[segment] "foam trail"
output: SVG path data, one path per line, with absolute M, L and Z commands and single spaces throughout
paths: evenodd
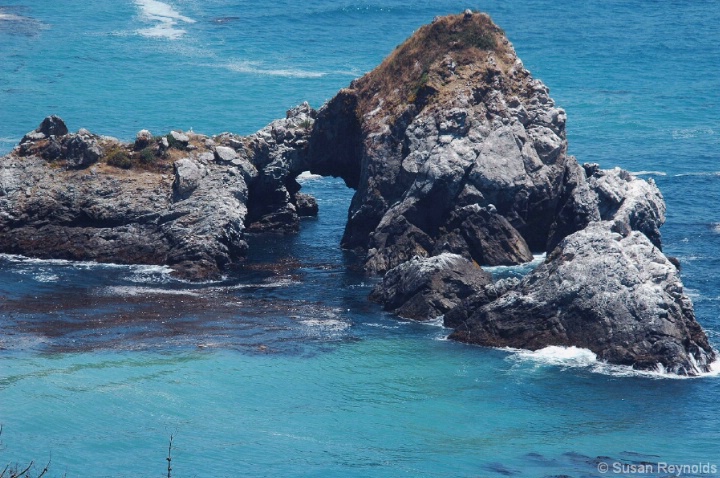
M 326 76 L 326 73 L 322 72 L 317 72 L 291 68 L 289 69 L 276 69 L 263 67 L 261 63 L 248 61 L 237 61 L 222 65 L 227 69 L 234 72 L 251 74 L 298 78 L 320 78 Z
M 112 286 L 104 289 L 101 295 L 116 296 L 134 296 L 157 295 L 186 296 L 199 296 L 200 294 L 194 291 L 186 290 L 165 289 L 144 287 L 122 286 Z
M 151 28 L 138 30 L 139 34 L 147 37 L 164 38 L 173 40 L 182 37 L 187 31 L 175 28 L 178 22 L 195 23 L 194 19 L 182 15 L 178 12 L 169 4 L 155 0 L 135 0 L 135 4 L 140 8 L 142 16 L 146 21 L 159 23 Z
M 716 171 L 715 172 L 709 171 L 711 172 L 697 172 L 685 173 L 675 174 L 674 177 L 703 177 L 716 176 L 720 176 L 720 172 Z
M 0 253 L 0 259 L 15 264 L 23 264 L 59 266 L 68 267 L 82 270 L 98 268 L 125 269 L 125 270 L 145 273 L 169 274 L 174 270 L 168 266 L 162 265 L 130 264 L 104 263 L 89 261 L 76 261 L 61 259 L 48 259 L 34 258 L 20 255 Z
M 0 10 L 0 21 L 6 21 L 10 22 L 15 21 L 25 21 L 26 19 L 27 18 L 16 15 L 12 14 L 4 13 Z
M 660 171 L 656 171 L 648 170 L 650 171 L 643 170 L 635 172 L 631 172 L 631 175 L 636 176 L 648 175 L 661 176 L 667 176 L 667 173 Z

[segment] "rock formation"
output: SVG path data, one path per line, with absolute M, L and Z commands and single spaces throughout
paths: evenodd
M 544 263 L 527 276 L 520 284 L 491 303 L 457 307 L 446 315 L 446 325 L 456 328 L 450 338 L 488 346 L 521 348 L 535 350 L 551 345 L 584 347 L 596 353 L 599 359 L 616 364 L 630 365 L 639 369 L 660 369 L 678 374 L 693 375 L 706 371 L 715 357 L 704 332 L 695 320 L 692 304 L 684 292 L 677 269 L 643 233 L 636 231 L 613 232 L 613 222 L 597 222 L 565 238 Z
M 340 177 L 355 191 L 341 245 L 364 251 L 366 272 L 386 275 L 371 297 L 402 317 L 425 320 L 445 315 L 445 324 L 456 329 L 451 338 L 483 345 L 539 348 L 554 344 L 588 347 L 604 360 L 645 369 L 661 366 L 667 371 L 691 375 L 706 371 L 715 355 L 697 321 L 674 266 L 661 252 L 660 227 L 665 219 L 665 202 L 656 186 L 619 169 L 603 170 L 592 164 L 581 166 L 567 151 L 564 110 L 555 106 L 546 86 L 529 74 L 501 30 L 484 14 L 469 12 L 437 19 L 421 28 L 371 72 L 349 84 L 317 112 L 304 103 L 256 133 L 246 137 L 225 133 L 212 137 L 177 131 L 158 137 L 143 129 L 131 145 L 82 130 L 71 134 L 60 118 L 49 117 L 0 163 L 0 251 L 44 257 L 167 264 L 185 279 L 215 278 L 247 253 L 246 233 L 296 233 L 301 215 L 317 213 L 317 202 L 301 192 L 296 177 L 303 171 Z M 495 282 L 478 266 L 516 264 L 532 260 L 532 252 L 547 252 L 547 261 L 522 281 Z
M 486 265 L 522 263 L 531 260 L 530 250 L 545 251 L 551 230 L 573 231 L 564 224 L 556 224 L 557 211 L 564 207 L 563 180 L 575 160 L 566 155 L 565 112 L 554 105 L 546 87 L 526 70 L 501 30 L 484 14 L 465 14 L 440 18 L 423 27 L 395 50 L 380 66 L 343 90 L 319 111 L 310 146 L 311 172 L 343 176 L 351 187 L 356 187 L 342 246 L 368 250 L 366 269 L 379 274 L 413 257 L 435 255 L 445 251 L 457 253 Z
M 134 144 L 124 144 L 112 138 L 97 136 L 85 130 L 70 134 L 62 119 L 54 116 L 46 118 L 39 128 L 25 136 L 18 147 L 0 163 L 0 251 L 38 257 L 123 263 L 169 264 L 180 278 L 197 279 L 217 278 L 226 267 L 246 256 L 247 246 L 244 237 L 246 231 L 295 232 L 299 226 L 297 200 L 301 205 L 300 214 L 317 214 L 317 206 L 312 197 L 296 194 L 300 187 L 294 179 L 312 119 L 310 106 L 302 105 L 249 138 L 225 134 L 214 137 L 175 131 L 155 139 L 147 130 L 140 131 Z
M 365 266 L 370 273 L 387 273 L 371 297 L 402 316 L 422 320 L 446 313 L 445 325 L 458 328 L 450 338 L 483 345 L 540 348 L 550 345 L 572 345 L 590 348 L 603 360 L 648 369 L 660 366 L 672 372 L 691 375 L 706 371 L 715 356 L 695 318 L 674 266 L 662 255 L 659 229 L 665 219 L 665 204 L 656 186 L 619 169 L 603 171 L 596 165 L 581 165 L 566 153 L 565 112 L 554 105 L 546 87 L 525 69 L 502 32 L 485 15 L 466 12 L 462 15 L 440 18 L 423 27 L 391 54 L 380 66 L 343 90 L 319 111 L 310 144 L 310 171 L 343 176 L 347 184 L 356 188 L 342 245 L 367 250 Z M 484 284 L 468 277 L 468 266 L 448 262 L 446 252 L 456 253 L 483 265 L 515 264 L 531 259 L 530 250 L 548 252 L 548 262 L 521 283 Z M 470 283 L 477 290 L 456 307 L 458 284 L 464 296 Z

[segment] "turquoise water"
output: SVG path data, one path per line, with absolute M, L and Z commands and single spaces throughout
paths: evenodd
M 584 351 L 553 350 L 534 354 L 471 347 L 442 340 L 447 331 L 437 326 L 396 321 L 365 299 L 374 282 L 356 272 L 357 258 L 337 248 L 352 193 L 338 181 L 308 178 L 302 187 L 320 198 L 320 218 L 304 221 L 300 236 L 255 241 L 251 263 L 219 283 L 195 285 L 172 281 L 162 268 L 101 266 L 0 256 L 0 463 L 52 460 L 52 476 L 166 476 L 168 438 L 174 433 L 173 476 L 397 477 L 600 476 L 597 465 L 652 463 L 656 470 L 643 476 L 674 476 L 657 470 L 658 462 L 691 465 L 702 463 L 720 466 L 720 379 L 712 376 L 686 380 L 641 375 L 598 363 Z M 157 134 L 178 128 L 212 134 L 224 131 L 251 133 L 304 99 L 317 107 L 353 78 L 369 70 L 416 28 L 436 16 L 476 6 L 450 1 L 330 2 L 321 0 L 267 5 L 210 0 L 53 2 L 7 1 L 0 9 L 0 152 L 6 152 L 49 113 L 61 115 L 73 131 L 81 127 L 128 140 L 145 127 Z M 549 86 L 556 102 L 567 110 L 570 150 L 581 161 L 623 167 L 656 180 L 670 210 L 663 234 L 666 253 L 679 257 L 698 318 L 716 347 L 720 347 L 720 53 L 720 5 L 716 2 L 561 2 L 509 0 L 477 4 L 504 28 L 526 66 Z M 697 469 L 681 476 L 720 476 Z

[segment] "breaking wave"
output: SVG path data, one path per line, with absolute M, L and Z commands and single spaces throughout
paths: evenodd
M 507 348 L 501 349 L 512 353 L 507 359 L 519 364 L 526 363 L 534 363 L 536 367 L 551 366 L 566 368 L 576 368 L 585 369 L 595 373 L 617 377 L 643 377 L 661 379 L 687 379 L 720 376 L 720 358 L 710 365 L 711 371 L 694 377 L 685 376 L 666 372 L 660 363 L 656 370 L 638 370 L 628 366 L 609 364 L 605 362 L 598 360 L 596 354 L 586 348 L 557 346 L 549 346 L 535 351 Z
M 496 279 L 511 277 L 522 277 L 533 271 L 537 267 L 542 264 L 546 257 L 545 253 L 533 255 L 533 260 L 529 262 L 517 265 L 509 266 L 482 266 L 482 269 L 491 274 Z

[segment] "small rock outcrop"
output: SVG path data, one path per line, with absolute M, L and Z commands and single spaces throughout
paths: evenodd
M 243 137 L 227 133 L 214 137 L 221 146 L 216 149 L 221 161 L 231 165 L 242 162 L 251 163 L 257 172 L 250 183 L 250 196 L 248 204 L 247 232 L 258 233 L 296 233 L 299 229 L 299 216 L 314 214 L 316 208 L 311 205 L 307 196 L 300 196 L 302 211 L 298 211 L 298 195 L 300 185 L 295 178 L 307 168 L 308 143 L 317 112 L 305 103 L 288 111 L 285 119 L 277 120 L 250 136 Z
M 695 319 L 692 304 L 684 291 L 677 269 L 643 233 L 636 231 L 614 232 L 614 222 L 604 221 L 594 223 L 564 239 L 544 263 L 513 288 L 488 304 L 465 304 L 446 314 L 446 324 L 455 328 L 451 339 L 494 347 L 509 347 L 536 350 L 550 345 L 583 347 L 592 350 L 601 360 L 645 370 L 661 370 L 683 375 L 695 375 L 709 371 L 709 364 L 716 358 L 706 336 Z
M 429 258 L 415 257 L 390 270 L 384 277 L 382 282 L 375 287 L 371 295 L 370 299 L 383 305 L 385 309 L 405 318 L 422 321 L 435 319 L 457 306 L 466 298 L 481 291 L 492 282 L 491 277 L 478 266 L 458 254 L 445 253 Z

